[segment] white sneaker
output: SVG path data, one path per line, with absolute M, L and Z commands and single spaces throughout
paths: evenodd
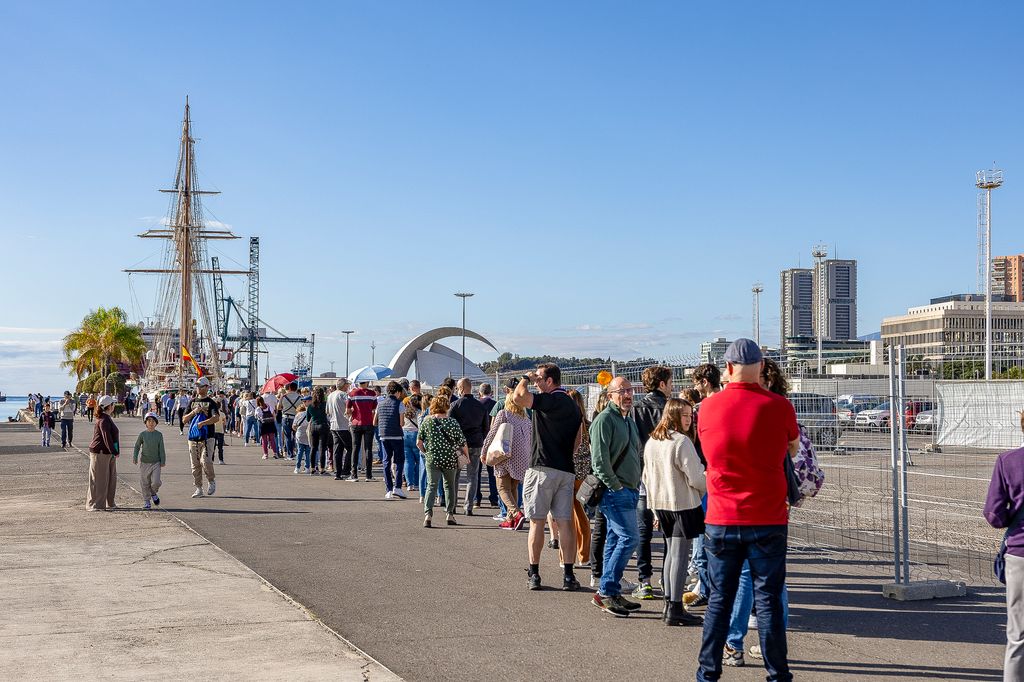
M 403 499 L 407 499 L 407 497 L 403 490 L 400 488 L 396 488 L 393 493 L 393 496 L 396 497 Z
M 594 588 L 595 589 L 599 588 L 600 582 L 600 577 L 598 576 L 591 575 L 589 584 L 590 588 Z
M 207 495 L 212 495 L 214 494 L 216 490 L 216 486 L 215 482 L 211 481 L 209 484 L 209 486 L 207 491 Z
M 301 472 L 304 473 L 308 473 L 309 469 L 307 468 L 309 467 L 303 466 Z
M 204 496 L 204 495 L 203 491 L 201 487 L 196 487 L 191 497 L 194 498 L 200 498 Z
M 300 473 L 300 469 L 299 468 L 295 468 L 293 473 L 295 474 L 299 474 Z
M 496 521 L 501 522 L 505 520 L 505 516 L 500 513 L 499 513 L 492 517 L 492 520 Z
M 635 583 L 630 581 L 623 578 L 620 582 L 620 589 L 623 594 L 631 594 L 639 585 L 639 583 Z
M 394 499 L 393 493 L 389 491 L 385 493 L 384 498 L 384 499 L 389 500 Z

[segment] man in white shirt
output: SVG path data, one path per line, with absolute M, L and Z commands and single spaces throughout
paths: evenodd
M 298 387 L 296 382 L 290 382 L 287 387 L 287 392 L 281 397 L 282 427 L 282 439 L 284 447 L 288 459 L 294 459 L 296 446 L 295 437 L 293 430 L 293 425 L 297 410 L 301 402 L 301 397 L 297 390 Z
M 336 383 L 336 388 L 327 396 L 326 409 L 329 420 L 332 437 L 332 458 L 336 481 L 349 477 L 353 471 L 358 471 L 358 461 L 353 469 L 351 460 L 353 452 L 353 443 L 347 411 L 348 390 L 350 383 L 346 378 L 339 378 Z

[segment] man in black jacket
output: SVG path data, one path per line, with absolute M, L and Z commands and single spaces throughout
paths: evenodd
M 491 413 L 497 403 L 492 396 L 492 386 L 488 383 L 482 383 L 478 390 L 478 399 L 484 407 L 487 415 L 485 422 L 484 431 L 485 435 L 489 432 L 492 421 Z M 491 507 L 497 507 L 499 500 L 493 466 L 488 465 L 487 467 L 489 502 Z M 478 485 L 477 501 L 477 506 L 481 506 L 481 493 Z M 487 453 L 480 453 L 483 458 Z
M 660 421 L 668 398 L 673 395 L 673 377 L 671 367 L 656 365 L 645 369 L 641 377 L 647 394 L 635 402 L 633 408 L 633 418 L 636 423 L 640 438 L 641 465 L 643 461 L 643 449 L 651 433 Z M 637 548 L 638 585 L 632 596 L 641 599 L 654 599 L 654 594 L 650 582 L 653 572 L 651 553 L 651 545 L 653 533 L 654 513 L 647 505 L 646 489 L 641 487 L 637 511 L 640 536 L 640 542 Z
M 469 451 L 470 464 L 467 469 L 467 494 L 464 512 L 471 517 L 480 486 L 480 459 L 484 438 L 486 434 L 485 425 L 489 415 L 483 405 L 472 394 L 472 382 L 467 378 L 461 378 L 457 386 L 460 397 L 450 405 L 449 415 L 459 423 L 465 437 Z

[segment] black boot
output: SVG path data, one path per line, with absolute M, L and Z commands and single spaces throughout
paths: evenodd
M 702 618 L 689 613 L 684 609 L 681 601 L 675 601 L 673 602 L 667 602 L 667 613 L 664 619 L 664 623 L 669 626 L 679 626 L 698 625 L 703 622 Z

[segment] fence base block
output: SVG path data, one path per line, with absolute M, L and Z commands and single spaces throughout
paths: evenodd
M 901 584 L 897 583 L 884 585 L 882 589 L 883 597 L 901 601 L 912 601 L 932 599 L 960 597 L 967 596 L 966 583 L 941 580 L 929 580 Z

